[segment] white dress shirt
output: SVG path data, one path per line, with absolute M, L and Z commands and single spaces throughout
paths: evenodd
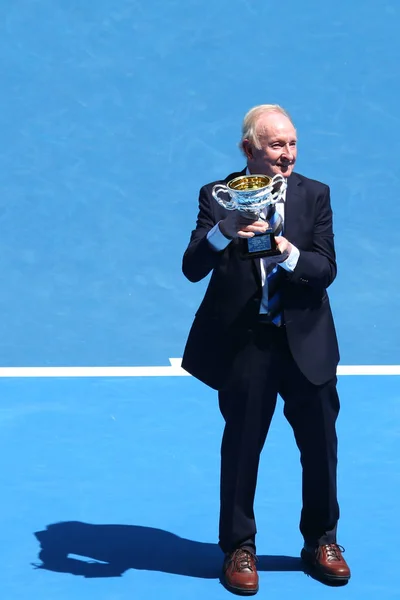
M 219 226 L 219 222 L 207 233 L 207 238 L 212 248 L 218 251 L 224 250 L 232 241 L 224 236 L 221 232 Z M 266 274 L 266 266 L 271 263 L 272 258 L 260 258 L 261 280 L 263 290 L 259 313 L 264 314 L 268 312 L 268 290 Z M 289 272 L 293 272 L 297 264 L 299 258 L 300 252 L 293 244 L 291 251 L 288 257 L 283 261 L 277 265 Z M 286 195 L 286 191 L 281 201 L 276 203 L 276 209 L 282 218 L 283 224 L 283 233 L 284 231 L 284 223 Z

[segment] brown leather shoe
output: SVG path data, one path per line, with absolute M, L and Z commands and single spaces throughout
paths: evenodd
M 236 593 L 244 595 L 252 595 L 257 593 L 259 588 L 258 583 L 258 576 L 256 566 L 256 557 L 250 552 L 242 548 L 238 548 L 233 553 L 226 555 L 223 567 L 224 583 L 228 589 Z
M 320 577 L 320 578 L 329 582 L 337 582 L 346 583 L 350 578 L 351 574 L 348 566 L 342 555 L 345 549 L 336 544 L 327 544 L 316 548 L 305 546 L 301 552 L 301 558 L 305 561 L 307 565 L 311 566 Z

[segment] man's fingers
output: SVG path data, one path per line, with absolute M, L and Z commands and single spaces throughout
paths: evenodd
M 280 250 L 282 251 L 287 248 L 288 244 L 287 240 L 284 237 L 280 236 L 275 236 L 275 240 Z
M 237 232 L 238 237 L 243 238 L 249 238 L 254 237 L 255 234 L 252 232 L 246 232 L 242 230 Z
M 268 230 L 264 223 L 257 223 L 259 222 L 248 225 L 239 227 L 241 231 L 249 231 L 257 233 L 263 233 Z

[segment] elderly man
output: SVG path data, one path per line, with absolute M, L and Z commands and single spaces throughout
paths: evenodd
M 337 452 L 336 420 L 339 412 L 336 372 L 339 355 L 334 323 L 326 290 L 337 276 L 329 186 L 293 172 L 297 154 L 296 130 L 287 112 L 278 105 L 261 105 L 250 110 L 243 121 L 241 146 L 248 165 L 242 172 L 229 175 L 226 179 L 205 185 L 200 191 L 197 223 L 183 258 L 183 274 L 194 283 L 212 273 L 205 296 L 197 312 L 186 344 L 182 365 L 189 373 L 218 391 L 219 405 L 225 424 L 221 450 L 221 482 L 219 544 L 225 555 L 223 573 L 225 585 L 232 591 L 249 595 L 258 592 L 258 576 L 256 568 L 256 526 L 253 508 L 260 454 L 266 438 L 279 394 L 284 399 L 284 413 L 293 430 L 301 456 L 303 503 L 299 527 L 305 542 L 300 556 L 322 580 L 330 582 L 347 582 L 351 574 L 336 538 L 339 511 L 336 486 Z M 227 210 L 213 199 L 212 191 L 215 184 L 226 183 L 244 174 L 282 175 L 288 186 L 274 212 L 257 219 L 237 210 Z M 264 233 L 273 221 L 278 252 L 276 256 L 242 258 L 242 241 Z

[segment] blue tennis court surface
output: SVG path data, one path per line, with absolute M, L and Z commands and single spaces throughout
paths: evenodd
M 244 166 L 237 147 L 242 117 L 252 105 L 273 102 L 287 107 L 297 125 L 299 137 L 298 172 L 330 184 L 334 213 L 339 275 L 330 291 L 344 365 L 400 365 L 400 250 L 399 157 L 400 89 L 398 76 L 400 7 L 394 0 L 338 0 L 334 3 L 288 0 L 283 4 L 253 0 L 223 0 L 219 2 L 140 0 L 81 2 L 74 0 L 4 0 L 0 7 L 1 140 L 0 165 L 0 312 L 0 367 L 95 367 L 168 365 L 168 358 L 181 356 L 188 329 L 207 283 L 189 284 L 181 275 L 181 258 L 195 222 L 199 187 Z M 2 597 L 11 600 L 217 599 L 229 596 L 218 580 L 222 557 L 217 546 L 219 447 L 222 429 L 215 393 L 188 377 L 0 379 L 1 533 Z M 299 559 L 300 464 L 290 429 L 278 409 L 262 458 L 256 502 L 261 597 L 360 600 L 385 600 L 399 597 L 397 532 L 400 485 L 400 390 L 398 377 L 355 376 L 339 378 L 341 400 L 339 494 L 342 513 L 338 535 L 353 574 L 348 586 L 337 588 L 326 587 L 302 573 Z
M 129 598 L 222 598 L 228 595 L 218 580 L 222 554 L 216 545 L 218 511 L 219 443 L 222 426 L 213 395 L 191 378 L 118 379 L 2 381 L 0 456 L 2 479 L 2 588 L 7 598 L 96 598 L 103 600 Z M 258 517 L 261 591 L 266 597 L 361 598 L 367 600 L 398 597 L 397 553 L 386 550 L 396 531 L 399 482 L 398 458 L 399 452 L 398 427 L 400 400 L 395 378 L 374 376 L 366 387 L 361 378 L 340 378 L 340 392 L 344 399 L 339 423 L 340 447 L 339 495 L 343 512 L 338 531 L 354 576 L 346 588 L 329 588 L 304 575 L 298 557 L 302 541 L 298 529 L 300 505 L 300 466 L 290 430 L 278 407 L 261 464 L 256 509 Z

